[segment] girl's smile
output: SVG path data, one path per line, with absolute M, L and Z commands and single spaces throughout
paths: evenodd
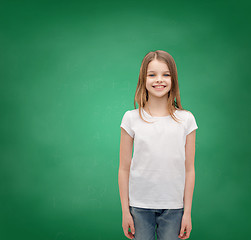
M 156 89 L 154 90 L 161 91 L 162 90 L 167 86 L 163 85 L 156 85 L 152 87 Z

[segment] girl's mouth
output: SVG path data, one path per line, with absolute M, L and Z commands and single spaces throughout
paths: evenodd
M 167 86 L 163 85 L 155 85 L 157 86 L 153 86 L 153 88 L 158 89 L 163 89 Z

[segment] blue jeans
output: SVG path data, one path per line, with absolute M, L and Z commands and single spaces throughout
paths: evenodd
M 129 206 L 129 209 L 134 221 L 135 234 L 133 240 L 155 240 L 155 231 L 157 235 L 157 240 L 180 240 L 178 236 L 180 232 L 182 217 L 184 212 L 184 208 L 176 209 L 157 209 L 141 208 L 137 207 Z

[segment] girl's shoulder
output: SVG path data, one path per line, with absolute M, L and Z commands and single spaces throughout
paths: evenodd
M 138 109 L 133 109 L 131 110 L 126 110 L 124 113 L 123 118 L 126 118 L 131 119 L 136 117 L 138 113 Z
M 186 109 L 176 109 L 175 115 L 176 113 L 176 115 L 184 120 L 188 120 L 189 119 L 194 118 L 194 116 L 192 112 Z
M 126 113 L 132 115 L 134 115 L 138 113 L 139 111 L 139 109 L 134 109 L 130 110 L 127 110 Z
M 192 112 L 186 109 L 180 109 L 176 108 L 177 112 L 181 114 L 188 115 L 192 115 L 190 114 L 194 115 L 191 113 Z
M 181 118 L 184 119 L 188 119 L 192 117 L 194 117 L 191 111 L 190 111 L 186 109 L 180 109 L 176 108 L 176 112 L 175 110 L 174 115 L 176 115 Z M 132 119 L 138 119 L 140 117 L 139 114 L 139 108 L 135 109 L 128 110 L 126 111 L 126 115 L 127 115 Z

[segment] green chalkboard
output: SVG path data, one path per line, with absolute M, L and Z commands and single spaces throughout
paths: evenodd
M 250 120 L 250 33 L 250 2 L 242 1 L 92 1 L 88 3 L 82 1 L 1 1 L 0 30 L 1 117 L 0 122 L 1 145 L 0 152 L 0 240 L 111 240 L 126 239 L 122 227 L 122 215 L 118 184 L 120 125 L 124 111 L 134 109 L 133 103 L 141 62 L 147 51 L 162 50 L 169 52 L 176 60 L 182 106 L 193 113 L 199 127 L 196 137 L 196 153 L 195 162 L 196 176 L 192 212 L 192 230 L 190 239 L 217 240 L 227 239 L 232 240 L 248 238 L 250 206 Z

